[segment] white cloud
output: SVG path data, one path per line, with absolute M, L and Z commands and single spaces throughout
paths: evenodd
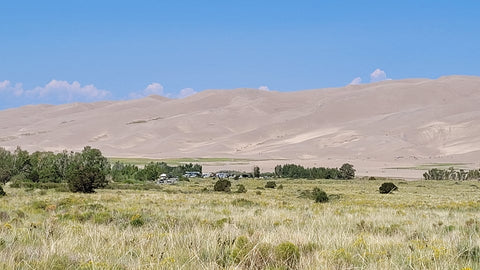
M 349 84 L 350 85 L 356 85 L 361 84 L 362 80 L 360 77 L 357 77 L 353 79 Z
M 258 88 L 259 90 L 270 91 L 269 87 L 267 86 L 261 86 Z
M 142 91 L 134 92 L 133 92 L 128 95 L 132 98 L 142 98 L 151 95 L 164 95 L 164 86 L 159 83 L 154 82 L 150 84 Z
M 79 100 L 99 100 L 104 98 L 112 94 L 108 91 L 96 88 L 93 84 L 82 86 L 78 81 L 74 81 L 70 83 L 66 81 L 52 80 L 43 87 L 38 86 L 30 90 L 23 90 L 22 87 L 17 85 L 17 92 L 31 98 L 53 98 L 57 100 L 69 102 Z
M 378 82 L 386 80 L 392 80 L 388 78 L 386 72 L 378 68 L 377 67 L 370 75 L 370 83 Z M 351 85 L 357 85 L 362 83 L 362 78 L 360 77 L 356 77 L 348 84 Z
M 11 82 L 8 80 L 4 80 L 6 81 L 0 82 L 0 93 L 8 94 L 13 93 L 13 95 L 17 97 L 22 95 L 24 92 L 23 88 L 21 83 L 16 83 L 15 86 L 12 86 Z
M 388 80 L 386 73 L 382 70 L 377 68 L 377 69 L 373 71 L 370 75 L 370 82 L 378 82 L 386 80 Z
M 178 98 L 183 98 L 193 95 L 197 93 L 193 88 L 185 88 L 181 90 L 180 91 L 180 92 L 178 96 Z
M 11 83 L 9 80 L 4 80 L 6 81 L 0 82 L 0 90 L 5 90 L 9 88 Z
M 164 87 L 161 84 L 157 83 L 151 83 L 144 89 L 143 93 L 147 95 L 151 95 L 154 94 L 159 95 L 163 94 Z

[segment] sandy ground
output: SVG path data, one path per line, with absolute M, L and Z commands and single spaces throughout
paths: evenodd
M 465 167 L 479 167 L 480 141 L 480 77 L 466 76 L 447 76 L 435 80 L 425 79 L 411 79 L 350 86 L 339 88 L 309 90 L 293 92 L 279 92 L 250 89 L 220 90 L 207 90 L 183 99 L 169 99 L 157 96 L 125 101 L 106 101 L 94 103 L 77 103 L 54 106 L 50 105 L 28 106 L 0 111 L 0 146 L 12 151 L 18 146 L 31 151 L 41 150 L 45 151 L 80 150 L 86 145 L 99 148 L 106 156 L 167 158 L 186 157 L 219 157 L 244 158 L 256 160 L 245 164 L 205 164 L 207 169 L 229 168 L 250 171 L 254 165 L 260 166 L 263 171 L 271 171 L 276 164 L 294 163 L 306 166 L 319 166 L 338 167 L 347 162 L 354 165 L 359 175 L 389 176 L 411 178 L 420 178 L 424 171 L 392 168 L 415 167 L 432 163 L 466 163 Z

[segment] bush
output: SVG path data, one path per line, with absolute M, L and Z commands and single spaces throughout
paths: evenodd
M 223 179 L 221 179 L 217 181 L 214 186 L 214 191 L 226 192 L 230 192 L 231 190 L 231 182 L 229 180 Z
M 139 214 L 136 214 L 131 217 L 129 222 L 131 226 L 138 227 L 143 226 L 145 223 L 145 221 L 143 217 Z
M 398 187 L 394 184 L 390 182 L 384 182 L 379 188 L 379 192 L 382 194 L 387 194 L 392 192 L 393 191 L 398 190 Z
M 238 189 L 237 188 L 237 193 L 246 193 L 247 191 L 244 185 L 242 184 L 237 185 Z
M 313 192 L 313 195 L 315 202 L 320 203 L 327 202 L 329 199 L 328 195 L 324 191 L 319 188 L 314 188 L 312 194 Z
M 290 268 L 295 268 L 295 267 L 298 262 L 300 258 L 300 254 L 299 249 L 296 245 L 290 242 L 284 242 L 275 247 L 275 252 L 276 258 L 284 264 L 288 266 Z
M 6 194 L 1 185 L 0 186 L 0 197 L 3 196 L 7 195 Z
M 316 187 L 312 189 L 314 190 L 306 190 L 301 192 L 299 197 L 301 198 L 305 198 L 315 200 L 315 202 L 321 203 L 329 201 L 329 196 L 321 189 L 317 187 Z
M 235 263 L 239 263 L 241 261 L 246 257 L 253 247 L 253 246 L 250 242 L 246 236 L 240 236 L 235 239 L 234 243 L 233 248 L 230 255 L 232 259 Z
M 276 182 L 274 181 L 268 181 L 265 186 L 265 188 L 275 188 L 276 186 Z

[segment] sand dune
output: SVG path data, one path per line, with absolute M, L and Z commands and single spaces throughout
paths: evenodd
M 266 169 L 271 169 L 278 160 L 302 163 L 308 166 L 318 165 L 339 166 L 344 162 L 352 162 L 362 175 L 422 175 L 419 171 L 388 170 L 384 168 L 438 162 L 462 162 L 474 167 L 479 167 L 480 144 L 480 77 L 466 76 L 447 76 L 435 80 L 423 79 L 411 79 L 325 89 L 310 90 L 284 93 L 251 89 L 219 90 L 207 90 L 183 99 L 169 99 L 157 96 L 127 101 L 109 101 L 86 104 L 77 103 L 54 106 L 50 105 L 28 106 L 0 111 L 0 146 L 12 150 L 18 145 L 30 151 L 40 150 L 59 151 L 64 149 L 79 150 L 87 145 L 99 148 L 108 156 L 125 156 L 166 158 L 177 157 L 229 157 L 254 159 Z

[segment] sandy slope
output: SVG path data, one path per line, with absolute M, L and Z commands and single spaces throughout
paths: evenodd
M 393 170 L 384 168 L 438 162 L 467 162 L 471 166 L 478 167 L 480 152 L 480 77 L 460 76 L 448 76 L 436 80 L 418 79 L 392 81 L 330 89 L 311 90 L 285 93 L 247 89 L 225 90 L 206 90 L 188 98 L 176 100 L 153 96 L 138 100 L 103 102 L 86 104 L 78 103 L 55 106 L 47 105 L 30 106 L 0 111 L 0 146 L 12 150 L 18 145 L 30 151 L 39 150 L 59 151 L 65 149 L 79 150 L 86 145 L 100 148 L 107 156 L 178 157 L 232 157 L 271 161 L 254 161 L 268 171 L 276 164 L 295 162 L 310 166 L 338 166 L 347 161 L 355 165 L 361 175 L 377 175 L 420 176 L 422 171 Z M 253 164 L 244 164 L 245 169 L 249 169 Z

